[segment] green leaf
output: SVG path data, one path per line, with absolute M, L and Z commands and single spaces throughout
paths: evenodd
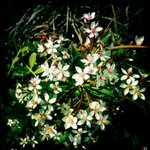
M 82 56 L 80 52 L 78 50 L 75 44 L 72 44 L 72 55 L 74 58 L 78 57 L 82 58 Z
M 114 95 L 112 91 L 107 89 L 101 89 L 100 91 L 103 93 L 112 97 L 114 97 Z
M 108 42 L 108 41 L 111 37 L 112 33 L 111 29 L 109 32 L 104 35 L 105 36 L 100 39 L 105 43 Z
M 27 46 L 23 47 L 23 48 L 19 50 L 22 54 L 22 56 L 24 56 L 28 53 L 30 48 Z
M 41 66 L 39 66 L 34 72 L 34 74 L 39 74 L 43 72 L 43 70 Z
M 106 50 L 105 53 L 107 56 L 111 57 L 111 51 L 110 50 Z
M 14 68 L 14 64 L 19 60 L 19 57 L 17 55 L 13 60 L 11 67 L 12 68 Z
M 19 72 L 18 74 L 18 72 L 14 72 L 12 76 L 23 76 L 23 74 Z
M 36 62 L 36 53 L 34 52 L 30 55 L 29 59 L 29 63 L 30 69 L 32 69 Z

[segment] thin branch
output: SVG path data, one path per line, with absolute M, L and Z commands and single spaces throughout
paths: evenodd
M 137 49 L 145 49 L 150 48 L 150 46 L 144 46 L 130 45 L 123 45 L 119 46 L 116 46 L 108 48 L 108 50 L 122 49 L 134 48 Z

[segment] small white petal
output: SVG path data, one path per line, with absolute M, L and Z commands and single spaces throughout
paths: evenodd
M 76 66 L 75 68 L 78 73 L 82 73 L 82 69 L 80 67 Z
M 97 27 L 96 30 L 96 32 L 99 32 L 103 30 L 103 28 L 101 27 Z
M 120 85 L 121 88 L 126 88 L 126 84 L 123 83 L 121 84 Z
M 125 71 L 122 67 L 121 70 L 124 74 L 127 74 L 126 69 Z
M 134 94 L 133 96 L 133 100 L 137 100 L 138 97 L 137 94 Z
M 141 93 L 139 97 L 144 100 L 145 100 L 145 95 Z
M 127 95 L 129 93 L 129 89 L 127 87 L 124 91 L 124 95 Z
M 91 15 L 91 19 L 94 19 L 95 16 L 95 12 L 92 12 Z
M 87 28 L 84 29 L 86 33 L 91 33 L 91 30 L 89 29 L 85 29 Z
M 55 103 L 56 99 L 57 98 L 53 98 L 51 99 L 50 100 L 50 104 L 51 104 Z

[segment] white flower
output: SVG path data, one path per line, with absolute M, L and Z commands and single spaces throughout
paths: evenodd
M 27 102 L 26 107 L 29 109 L 35 109 L 40 102 L 41 102 L 41 99 L 36 93 L 31 100 Z
M 64 127 L 66 128 L 64 129 L 67 129 L 71 127 L 74 129 L 77 129 L 77 117 L 73 117 L 70 113 L 68 116 L 66 116 L 62 119 L 65 123 Z
M 139 36 L 135 36 L 135 41 L 137 46 L 138 44 L 138 46 L 142 45 L 142 44 L 144 40 L 144 36 L 138 37 Z
M 75 74 L 71 77 L 76 80 L 76 85 L 75 83 L 76 86 L 81 85 L 85 82 L 83 81 L 86 80 L 90 77 L 87 73 L 89 72 L 89 68 L 88 67 L 84 68 L 83 72 L 82 69 L 80 67 L 76 66 L 75 68 L 78 73 Z
M 62 57 L 57 56 L 56 54 L 52 54 L 51 56 L 52 60 L 51 58 L 52 62 L 51 65 L 55 66 L 56 68 L 57 66 L 57 65 L 60 61 L 61 59 L 62 61 Z
M 31 90 L 38 90 L 43 88 L 39 85 L 41 81 L 42 80 L 38 77 L 40 76 L 37 76 L 33 78 L 30 80 L 31 85 L 30 83 L 29 88 L 29 90 L 33 91 Z
M 121 68 L 122 73 L 124 74 L 121 78 L 121 80 L 125 80 L 127 79 L 134 80 L 135 78 L 139 78 L 141 77 L 137 74 L 133 74 L 133 71 L 131 70 L 133 70 L 132 67 L 128 68 L 127 72 L 125 69 Z
M 105 108 L 104 104 L 100 104 L 99 102 L 95 101 L 94 101 L 90 103 L 89 106 L 91 110 L 90 114 L 93 116 L 95 113 L 95 117 L 98 118 L 99 118 L 100 111 L 101 112 L 102 112 L 106 110 L 106 106 Z
M 133 95 L 132 99 L 133 97 L 133 100 L 137 100 L 138 97 L 144 100 L 145 100 L 145 95 L 143 93 L 145 90 L 145 88 L 140 89 L 139 87 L 135 88 L 134 89 L 130 91 L 130 95 L 131 93 Z
M 71 57 L 70 56 L 66 51 L 62 51 L 63 57 L 63 59 L 67 59 Z
M 72 145 L 76 148 L 79 146 L 77 145 L 81 143 L 81 137 L 75 136 L 77 135 L 73 136 L 71 135 L 73 134 L 69 134 L 69 140 L 74 144 Z
M 56 78 L 59 80 L 62 80 L 64 76 L 65 77 L 69 77 L 70 76 L 70 72 L 68 71 L 69 65 L 64 65 L 63 67 L 60 61 L 58 64 L 57 70 L 58 68 L 58 73 Z
M 37 113 L 31 115 L 31 119 L 32 119 L 36 120 L 34 125 L 35 127 L 39 124 L 44 124 L 45 119 L 43 119 L 41 115 Z
M 106 76 L 102 74 L 102 71 L 100 70 L 98 75 L 95 77 L 97 77 L 96 81 L 96 85 L 97 87 L 102 86 L 104 86 L 106 81 Z
M 48 93 L 45 93 L 44 96 L 46 103 L 51 104 L 55 103 L 56 101 L 56 97 L 54 97 L 50 99 Z
M 89 38 L 95 38 L 93 37 L 97 38 L 98 34 L 98 32 L 102 31 L 104 29 L 101 27 L 97 27 L 98 24 L 95 24 L 95 22 L 92 22 L 90 25 L 90 29 L 86 28 L 84 29 L 86 33 L 90 34 L 89 35 Z
M 88 74 L 95 75 L 96 75 L 96 74 L 98 70 L 96 66 L 95 68 L 93 64 L 92 64 L 88 66 L 87 65 L 87 69 L 88 71 L 89 69 Z
M 42 140 L 45 140 L 46 137 L 47 140 L 52 138 L 56 136 L 57 135 L 57 131 L 55 130 L 54 126 L 50 126 L 47 124 L 45 124 L 43 128 L 43 131 L 40 131 L 40 134 L 43 135 Z
M 46 44 L 45 42 L 46 49 L 47 47 L 47 53 L 49 54 L 53 54 L 51 53 L 57 52 L 57 48 L 61 45 L 58 44 L 55 44 L 55 45 L 52 43 L 54 42 L 49 39 L 47 42 Z
M 38 141 L 35 140 L 35 136 L 31 136 L 33 137 L 29 140 L 33 148 L 35 148 L 35 144 L 38 144 Z
M 18 144 L 22 145 L 23 149 L 28 143 L 28 139 L 29 141 L 28 137 L 24 138 L 20 138 L 21 142 Z
M 54 42 L 56 42 L 60 44 L 64 41 L 67 41 L 69 39 L 66 39 L 62 36 L 64 35 L 59 35 L 59 39 Z
M 99 124 L 102 131 L 103 130 L 105 129 L 105 124 L 106 124 L 110 121 L 107 120 L 108 116 L 108 115 L 103 116 L 100 112 L 99 115 L 98 114 L 96 119 L 98 120 L 97 122 L 98 126 Z
M 17 119 L 8 119 L 7 125 L 11 127 L 12 126 L 20 123 L 19 122 Z
M 90 65 L 95 63 L 99 57 L 99 55 L 97 54 L 88 54 L 86 57 L 86 59 L 81 59 L 81 63 L 82 62 L 86 65 L 84 66 Z
M 82 124 L 86 123 L 86 124 L 90 129 L 91 127 L 91 123 L 89 122 L 93 119 L 92 116 L 87 114 L 86 110 L 81 110 L 81 112 L 79 112 L 78 117 L 80 120 L 78 121 L 78 125 L 82 125 Z
M 124 88 L 124 95 L 127 95 L 131 89 L 137 88 L 136 87 L 138 83 L 138 80 L 135 80 L 133 77 L 133 80 L 127 79 L 126 83 L 121 83 L 120 86 L 122 88 Z
M 87 13 L 83 14 L 84 21 L 86 24 L 86 22 L 91 20 L 95 18 L 95 12 L 91 12 L 93 13 Z
M 62 90 L 58 85 L 59 85 L 59 82 L 55 82 L 55 84 L 50 84 L 50 88 L 52 88 L 53 89 L 55 94 L 57 94 L 63 91 Z
M 43 72 L 41 76 L 42 77 L 48 77 L 52 82 L 53 78 L 53 71 L 54 73 L 56 69 L 55 66 L 51 66 L 49 69 L 49 65 L 47 61 L 45 63 L 41 65 L 42 70 L 43 68 Z
M 45 49 L 43 45 L 42 44 L 38 44 L 38 52 L 41 52 L 42 53 Z
M 101 50 L 100 51 L 99 56 L 100 60 L 105 61 L 106 61 L 106 59 L 110 58 L 110 57 L 106 55 L 106 51 L 103 49 Z

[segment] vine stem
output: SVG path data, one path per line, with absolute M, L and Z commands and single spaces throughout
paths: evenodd
M 108 50 L 122 49 L 124 48 L 125 49 L 130 48 L 134 48 L 137 49 L 135 48 L 139 49 L 143 48 L 144 49 L 150 48 L 150 46 L 145 46 L 131 45 L 123 45 L 119 46 L 116 46 L 108 48 Z

